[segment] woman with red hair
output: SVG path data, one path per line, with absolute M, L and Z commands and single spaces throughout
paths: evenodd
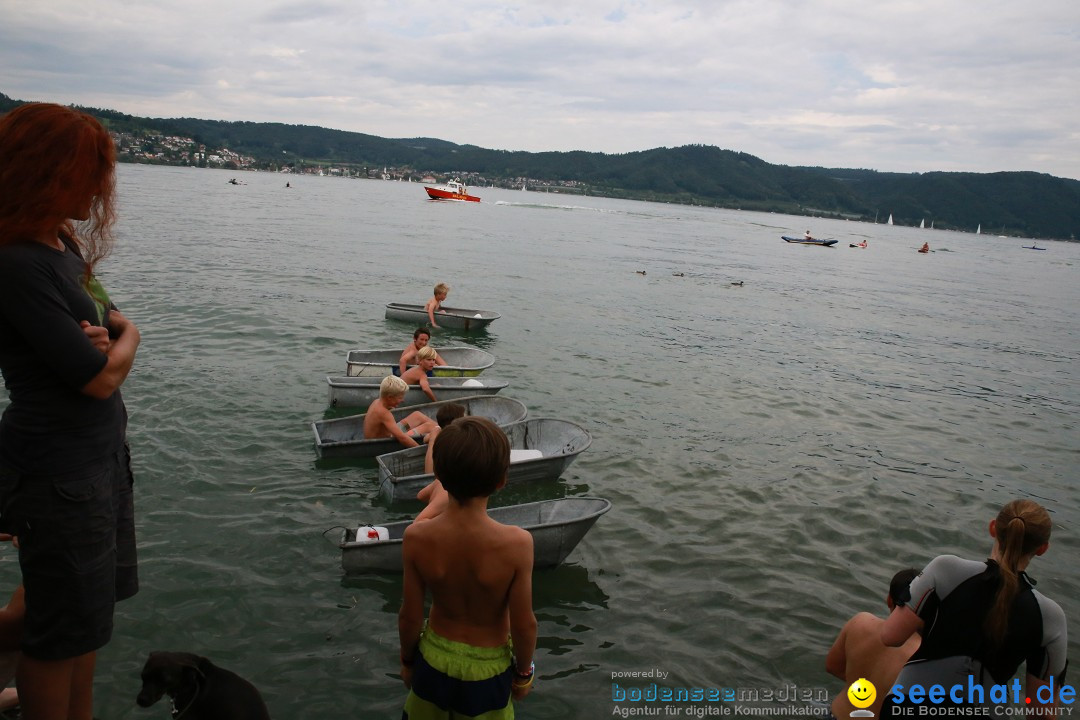
M 111 250 L 114 219 L 115 149 L 110 135 L 94 117 L 59 105 L 34 103 L 15 108 L 0 119 L 0 367 L 11 400 L 0 421 L 0 530 L 17 536 L 26 608 L 21 640 L 23 656 L 16 678 L 24 718 L 28 720 L 91 720 L 95 654 L 111 637 L 115 602 L 134 595 L 138 590 L 130 462 L 126 439 L 126 411 L 119 389 L 131 370 L 140 338 L 138 328 L 115 308 L 94 275 L 94 267 Z

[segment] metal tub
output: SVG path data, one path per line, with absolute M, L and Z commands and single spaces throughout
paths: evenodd
M 599 517 L 610 509 L 611 503 L 607 499 L 588 497 L 571 497 L 489 509 L 489 516 L 503 524 L 520 526 L 531 533 L 534 543 L 534 568 L 552 567 L 561 564 L 591 528 Z M 401 572 L 402 568 L 401 546 L 404 532 L 411 520 L 382 525 L 388 529 L 388 539 L 380 541 L 356 542 L 356 528 L 344 529 L 339 546 L 342 552 L 342 567 L 346 574 L 352 575 L 375 571 Z
M 582 451 L 591 445 L 591 437 L 585 429 L 572 422 L 551 418 L 531 418 L 505 426 L 512 452 L 508 483 L 515 484 L 557 479 Z M 415 499 L 417 493 L 434 479 L 433 474 L 424 472 L 426 446 L 395 451 L 378 457 L 380 496 L 388 502 Z M 517 460 L 513 458 L 514 451 L 538 450 L 542 457 Z
M 435 377 L 468 377 L 477 376 L 495 363 L 495 357 L 485 351 L 470 347 L 435 348 L 439 355 L 446 361 L 447 365 L 436 365 L 432 372 Z M 346 364 L 346 375 L 353 377 L 383 377 L 394 373 L 399 366 L 402 349 L 388 349 L 384 350 L 352 350 L 347 353 Z
M 328 402 L 331 407 L 368 407 L 379 395 L 379 389 L 382 377 L 373 377 L 327 376 L 328 392 Z M 479 395 L 493 395 L 508 387 L 509 381 L 485 376 L 483 379 L 472 377 L 429 377 L 428 382 L 439 401 Z M 430 401 L 419 385 L 412 385 L 408 390 L 403 401 L 405 405 L 420 404 Z
M 366 439 L 363 434 L 363 424 L 366 413 L 335 419 L 313 421 L 311 426 L 315 437 L 316 453 L 323 458 L 358 458 L 373 457 L 403 448 L 394 437 L 386 438 Z M 501 427 L 525 419 L 527 415 L 527 407 L 518 400 L 496 395 L 484 396 L 473 396 L 452 400 L 400 407 L 392 411 L 393 416 L 398 422 L 416 410 L 434 420 L 440 407 L 452 403 L 464 405 L 467 414 L 486 417 Z
M 488 310 L 484 310 L 444 307 L 434 313 L 436 324 L 441 327 L 468 331 L 485 328 L 492 322 L 500 317 L 499 313 Z M 423 305 L 417 305 L 401 303 L 387 303 L 385 313 L 386 319 L 408 322 L 412 324 L 428 326 L 429 322 L 428 314 Z

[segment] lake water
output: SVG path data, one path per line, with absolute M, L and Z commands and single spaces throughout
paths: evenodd
M 535 575 L 534 605 L 539 622 L 537 690 L 517 709 L 526 718 L 598 718 L 612 715 L 612 683 L 645 685 L 612 674 L 659 669 L 670 687 L 841 690 L 822 663 L 842 622 L 859 609 L 882 613 L 888 577 L 945 551 L 979 559 L 991 549 L 985 525 L 1003 502 L 1033 496 L 1054 512 L 1052 550 L 1032 564 L 1032 574 L 1075 622 L 1080 604 L 1080 431 L 1080 244 L 1047 241 L 1045 253 L 1022 249 L 1020 239 L 681 206 L 477 188 L 482 204 L 430 203 L 419 184 L 242 173 L 238 187 L 221 171 L 121 166 L 119 245 L 99 273 L 119 306 L 143 331 L 136 367 L 125 386 L 135 467 L 142 592 L 119 608 L 114 639 L 100 654 L 95 706 L 101 719 L 165 717 L 165 708 L 137 709 L 140 667 L 151 650 L 193 650 L 250 679 L 260 688 L 275 718 L 398 717 L 406 692 L 397 677 L 399 577 L 343 578 L 331 528 L 408 518 L 417 505 L 385 506 L 378 498 L 374 462 L 317 462 L 309 424 L 327 411 L 325 374 L 341 374 L 349 348 L 404 348 L 413 328 L 383 318 L 385 302 L 424 302 L 438 280 L 453 286 L 446 305 L 498 310 L 503 316 L 481 334 L 437 333 L 433 345 L 470 343 L 498 357 L 489 374 L 512 381 L 503 394 L 524 401 L 533 416 L 559 416 L 586 426 L 595 440 L 558 483 L 496 494 L 493 505 L 568 495 L 594 495 L 614 503 L 564 565 Z M 782 243 L 806 230 L 841 241 L 832 249 Z M 17 583 L 17 566 L 8 550 L 0 561 L 2 587 Z M 926 240 L 935 253 L 914 252 Z

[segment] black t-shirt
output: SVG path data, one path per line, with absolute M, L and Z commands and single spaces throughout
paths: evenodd
M 84 320 L 101 326 L 100 309 L 84 286 L 85 263 L 71 245 L 63 252 L 37 242 L 0 245 L 0 367 L 11 402 L 0 419 L 0 460 L 23 473 L 44 473 L 75 469 L 120 450 L 126 429 L 126 413 L 119 390 L 103 401 L 81 393 L 81 389 L 103 369 L 108 358 L 92 345 L 79 323 Z

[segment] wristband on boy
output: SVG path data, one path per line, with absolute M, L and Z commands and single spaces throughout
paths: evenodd
M 528 672 L 522 673 L 515 668 L 515 677 L 512 683 L 514 687 L 519 689 L 526 688 L 532 685 L 535 677 L 535 663 L 531 662 Z

